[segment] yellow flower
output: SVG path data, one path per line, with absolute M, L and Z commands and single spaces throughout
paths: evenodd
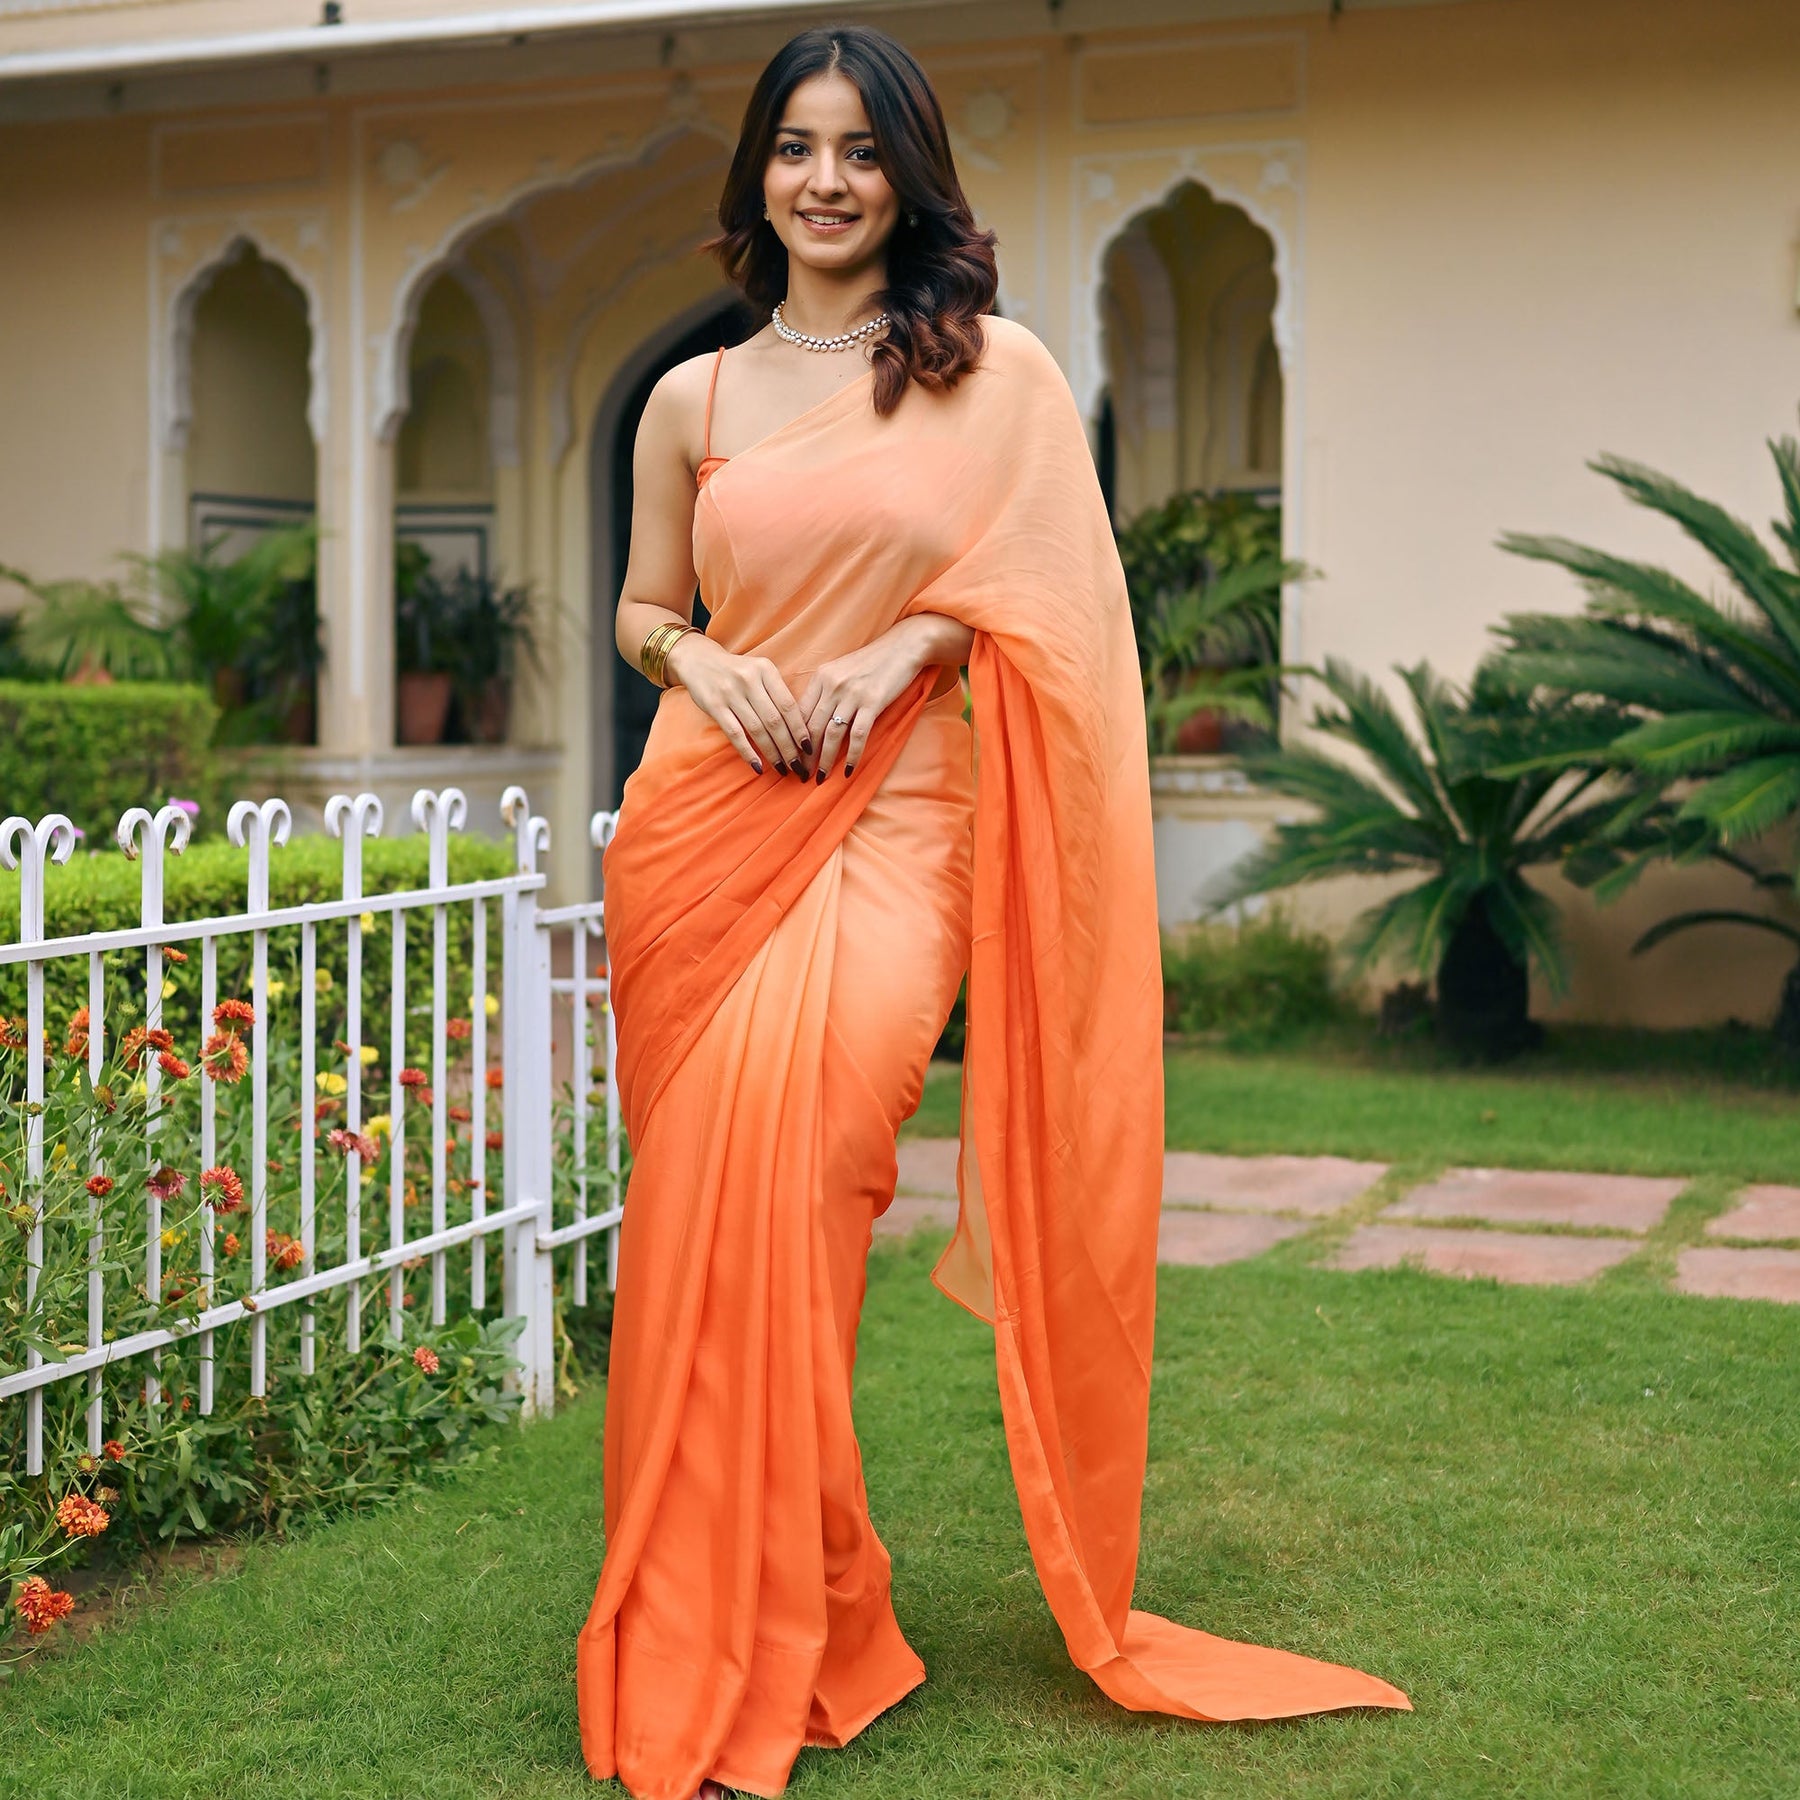
M 392 1129 L 392 1120 L 389 1114 L 379 1114 L 365 1122 L 365 1134 L 375 1137 L 391 1137 Z
M 161 987 L 161 994 L 164 999 L 173 998 L 177 992 L 177 986 L 173 979 L 165 978 Z
M 321 1071 L 316 1078 L 316 1084 L 323 1093 L 333 1096 L 341 1096 L 346 1092 L 348 1084 L 344 1076 L 334 1071 Z
M 359 1047 L 359 1056 L 361 1063 L 365 1066 L 370 1066 L 376 1063 L 379 1056 L 379 1052 L 376 1046 L 366 1044 Z
M 53 1165 L 60 1167 L 69 1160 L 69 1153 L 66 1140 L 58 1140 L 52 1149 L 50 1159 Z
M 314 979 L 317 991 L 322 992 L 330 991 L 334 984 L 334 980 L 331 970 L 325 966 L 316 967 Z
M 500 1003 L 497 995 L 490 993 L 485 996 L 484 1007 L 487 1016 L 491 1018 L 497 1016 L 500 1010 Z
M 266 996 L 271 1001 L 276 1001 L 283 997 L 286 991 L 286 983 L 278 978 L 271 978 L 266 983 Z
M 132 1098 L 144 1098 L 147 1093 L 147 1087 L 144 1078 L 140 1075 L 131 1082 L 127 1089 L 128 1096 Z
M 359 922 L 364 931 L 373 928 L 375 921 L 375 915 L 369 911 L 365 911 L 359 915 Z
M 161 1234 L 161 1244 L 164 1249 L 174 1249 L 186 1236 L 185 1230 L 171 1228 L 164 1230 Z
M 366 1166 L 362 1168 L 360 1179 L 364 1185 L 374 1182 L 377 1171 L 372 1167 Z

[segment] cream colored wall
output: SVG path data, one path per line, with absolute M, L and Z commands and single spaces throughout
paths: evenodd
M 1602 448 L 1658 463 L 1759 520 L 1777 503 L 1762 439 L 1793 428 L 1800 373 L 1792 170 L 1800 161 L 1800 46 L 1787 0 L 1476 1 L 1451 5 L 1059 36 L 1045 30 L 986 44 L 970 34 L 978 7 L 884 19 L 919 50 L 943 99 L 963 177 L 982 220 L 999 229 L 1003 308 L 1046 339 L 1087 408 L 1102 389 L 1100 275 L 1119 230 L 1191 179 L 1247 213 L 1274 243 L 1289 547 L 1324 573 L 1289 609 L 1292 655 L 1341 654 L 1370 671 L 1419 654 L 1461 678 L 1506 609 L 1574 604 L 1569 584 L 1492 549 L 1503 528 L 1556 529 L 1695 566 L 1581 465 Z M 0 127 L 0 240 L 30 281 L 0 281 L 0 555 L 48 573 L 94 572 L 167 526 L 172 482 L 162 435 L 171 315 L 182 289 L 241 232 L 293 273 L 324 324 L 313 367 L 332 668 L 322 722 L 342 753 L 376 752 L 391 739 L 388 547 L 410 309 L 437 272 L 462 257 L 487 270 L 517 326 L 517 464 L 494 469 L 508 566 L 565 603 L 549 677 L 525 696 L 524 728 L 567 751 L 557 838 L 580 833 L 589 745 L 587 453 L 594 411 L 615 371 L 716 276 L 691 257 L 757 67 L 787 31 L 778 20 L 732 38 L 734 62 L 707 63 L 706 32 L 682 32 L 674 70 L 611 71 L 604 43 L 571 50 L 536 84 L 251 101 L 245 81 L 218 77 L 207 108 L 152 121 L 130 115 Z M 1663 983 L 1643 983 L 1598 922 L 1575 1003 L 1594 1015 L 1763 1014 L 1779 956 L 1710 942 Z M 200 17 L 200 0 L 156 11 Z
M 314 497 L 317 455 L 308 426 L 310 333 L 305 296 L 280 268 L 252 254 L 233 261 L 215 274 L 195 306 L 191 358 L 192 414 L 185 465 L 187 492 L 311 502 Z

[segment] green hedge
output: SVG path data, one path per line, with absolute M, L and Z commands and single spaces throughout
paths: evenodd
M 1271 909 L 1239 926 L 1202 924 L 1163 937 L 1163 967 L 1166 1027 L 1183 1033 L 1216 1035 L 1233 1048 L 1252 1048 L 1281 1041 L 1348 1016 L 1351 1009 L 1334 984 L 1332 946 L 1324 935 L 1296 928 L 1284 913 Z
M 126 682 L 99 686 L 0 680 L 0 809 L 35 820 L 52 811 L 65 814 L 95 843 L 111 837 L 121 813 L 135 805 L 155 807 L 174 797 L 198 799 L 206 828 L 221 829 L 222 782 L 218 766 L 208 747 L 219 715 L 212 698 L 198 686 Z
M 46 932 L 53 937 L 136 927 L 140 916 L 140 867 L 114 848 L 75 856 L 67 866 L 52 866 L 46 878 Z M 223 841 L 200 843 L 165 861 L 165 919 L 175 922 L 244 912 L 248 852 Z M 341 895 L 342 844 L 334 838 L 306 835 L 270 852 L 270 900 L 275 908 L 336 899 Z M 364 841 L 364 890 L 375 895 L 426 887 L 428 839 L 417 835 Z M 388 1047 L 392 915 L 380 914 L 363 935 L 364 1041 Z M 412 913 L 407 922 L 409 1041 L 415 1058 L 427 1055 L 431 980 L 430 914 Z M 194 942 L 190 962 L 167 969 L 175 991 L 164 999 L 164 1022 L 187 1057 L 197 1049 L 201 958 Z M 108 1026 L 120 1033 L 145 1010 L 143 954 L 135 951 L 106 957 Z M 329 924 L 318 930 L 318 964 L 331 973 L 317 1010 L 321 1042 L 341 1033 L 347 936 L 341 924 Z M 511 846 L 487 838 L 451 835 L 449 863 L 453 883 L 493 879 L 513 872 Z M 48 968 L 45 1022 L 59 1046 L 66 1020 L 87 999 L 85 960 L 66 957 Z M 467 1007 L 472 969 L 472 913 L 465 903 L 448 910 L 449 1013 Z M 274 1019 L 298 1022 L 299 930 L 290 928 L 270 933 L 270 973 L 287 987 Z M 251 941 L 247 935 L 220 940 L 219 995 L 249 997 Z M 0 942 L 18 942 L 18 874 L 0 870 Z M 16 966 L 0 970 L 0 1013 L 21 1017 L 26 1003 L 25 970 Z M 488 905 L 488 987 L 500 991 L 499 905 Z

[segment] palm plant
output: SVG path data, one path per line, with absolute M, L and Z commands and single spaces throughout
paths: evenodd
M 1417 723 L 1411 732 L 1383 691 L 1336 659 L 1329 659 L 1320 678 L 1334 703 L 1317 706 L 1312 727 L 1357 751 L 1367 773 L 1313 747 L 1295 746 L 1248 754 L 1241 765 L 1256 784 L 1312 805 L 1315 817 L 1278 826 L 1270 843 L 1234 867 L 1220 905 L 1327 877 L 1412 875 L 1412 883 L 1360 915 L 1343 942 L 1354 974 L 1386 954 L 1436 978 L 1438 1031 L 1457 1049 L 1495 1058 L 1517 1053 L 1538 1035 L 1529 1018 L 1529 971 L 1534 964 L 1553 994 L 1564 990 L 1568 972 L 1555 904 L 1525 878 L 1529 868 L 1556 864 L 1606 830 L 1619 831 L 1628 843 L 1646 827 L 1636 789 L 1593 772 L 1550 769 L 1502 780 L 1484 772 L 1498 750 L 1543 727 L 1543 707 L 1510 695 L 1482 669 L 1465 695 L 1421 664 L 1400 671 Z
M 1306 565 L 1280 557 L 1280 513 L 1245 495 L 1185 491 L 1143 511 L 1117 534 L 1139 651 L 1151 754 L 1173 750 L 1182 723 L 1204 709 L 1225 719 L 1266 728 L 1272 724 L 1271 694 L 1280 670 L 1280 596 L 1283 583 L 1304 577 Z
M 1513 614 L 1498 631 L 1506 648 L 1495 660 L 1494 679 L 1516 694 L 1559 697 L 1567 729 L 1494 766 L 1493 774 L 1586 767 L 1627 773 L 1662 823 L 1631 846 L 1597 841 L 1568 871 L 1606 900 L 1623 891 L 1653 859 L 1714 860 L 1740 871 L 1762 890 L 1792 893 L 1797 873 L 1767 871 L 1743 848 L 1800 813 L 1800 445 L 1785 437 L 1770 444 L 1786 510 L 1772 527 L 1786 552 L 1785 563 L 1744 523 L 1679 483 L 1633 462 L 1607 455 L 1590 463 L 1634 501 L 1673 521 L 1723 572 L 1729 589 L 1715 600 L 1664 569 L 1552 536 L 1508 534 L 1503 549 L 1570 569 L 1587 589 L 1587 609 L 1575 616 Z M 1692 926 L 1737 922 L 1800 941 L 1793 927 L 1757 912 L 1711 907 L 1665 919 L 1633 945 L 1640 952 Z
M 14 648 L 22 661 L 59 679 L 81 678 L 167 681 L 177 673 L 181 658 L 172 633 L 147 617 L 141 599 L 125 593 L 116 583 L 74 579 L 40 582 L 21 571 L 0 564 L 0 578 L 25 590 L 33 602 L 20 617 L 14 636 Z

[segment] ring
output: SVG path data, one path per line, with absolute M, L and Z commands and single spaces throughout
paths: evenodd
M 839 715 L 833 714 L 830 721 L 833 724 L 843 726 L 849 722 Z

